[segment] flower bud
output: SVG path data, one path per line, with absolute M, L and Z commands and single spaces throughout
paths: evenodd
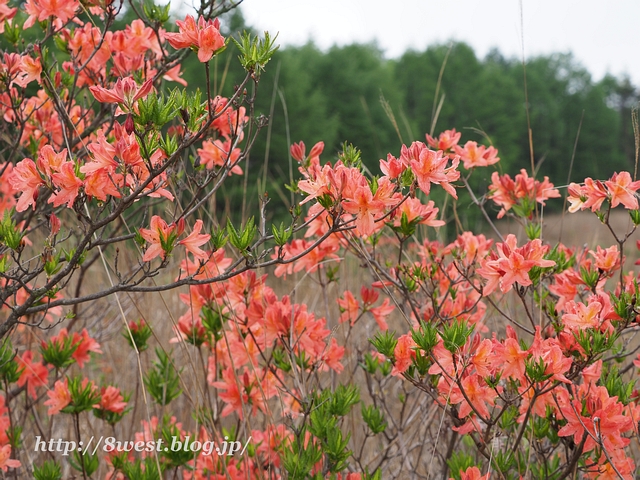
M 52 235 L 56 235 L 59 231 L 61 226 L 61 222 L 60 221 L 55 214 L 51 214 L 49 218 L 49 222 Z
M 178 220 L 177 225 L 177 230 L 176 234 L 178 237 L 184 232 L 185 228 L 185 221 L 184 217 L 182 217 Z
M 134 132 L 135 128 L 133 118 L 131 114 L 129 114 L 126 119 L 125 123 L 124 124 L 125 131 L 126 131 L 128 135 L 130 135 Z

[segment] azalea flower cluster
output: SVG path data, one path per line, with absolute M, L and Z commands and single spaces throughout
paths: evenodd
M 227 281 L 190 287 L 190 293 L 181 294 L 180 299 L 189 307 L 186 313 L 180 317 L 177 323 L 177 338 L 173 341 L 184 340 L 197 346 L 204 345 L 215 351 L 216 355 L 210 357 L 209 380 L 213 383 L 217 377 L 216 369 L 220 369 L 232 376 L 232 370 L 245 369 L 255 370 L 268 350 L 282 348 L 295 356 L 301 356 L 306 369 L 325 370 L 329 368 L 339 372 L 344 368 L 340 362 L 344 351 L 331 336 L 324 318 L 316 318 L 314 314 L 308 311 L 306 305 L 292 303 L 289 296 L 278 297 L 272 288 L 266 285 L 266 276 L 258 277 L 252 270 L 238 275 Z M 181 268 L 184 275 L 195 275 L 195 279 L 208 278 L 213 274 L 226 271 L 233 262 L 222 249 L 210 254 L 207 263 L 182 262 Z M 215 322 L 220 330 L 213 331 L 206 321 L 209 315 L 215 315 L 222 323 Z M 237 397 L 228 412 L 241 409 L 241 402 Z M 267 378 L 268 370 L 262 375 Z M 260 395 L 256 388 L 255 395 Z
M 513 179 L 507 174 L 500 176 L 498 172 L 494 172 L 491 177 L 492 183 L 489 187 L 489 193 L 488 198 L 501 207 L 498 218 L 502 218 L 508 211 L 515 207 L 518 207 L 526 212 L 525 217 L 529 217 L 535 208 L 535 204 L 545 205 L 545 201 L 552 198 L 560 198 L 560 193 L 549 180 L 545 175 L 542 182 L 530 177 L 526 170 L 522 169 L 520 173 Z
M 180 88 L 167 91 L 164 81 L 185 86 L 179 60 L 194 51 L 209 82 L 210 62 L 227 47 L 212 6 L 167 28 L 169 8 L 145 3 L 143 16 L 117 31 L 112 28 L 119 6 L 110 1 L 28 0 L 19 8 L 0 0 L 0 26 L 10 47 L 0 55 L 0 129 L 11 145 L 0 166 L 0 337 L 12 336 L 0 346 L 0 470 L 42 478 L 78 474 L 120 480 L 171 475 L 185 479 L 306 478 L 378 480 L 411 470 L 429 477 L 436 468 L 458 480 L 487 480 L 495 471 L 499 478 L 632 478 L 636 465 L 631 440 L 638 438 L 639 394 L 634 383 L 640 359 L 632 350 L 640 316 L 638 273 L 626 270 L 625 245 L 639 224 L 638 182 L 627 172 L 616 172 L 607 180 L 586 179 L 568 186 L 569 212 L 591 209 L 609 229 L 616 244 L 577 248 L 543 240 L 539 209 L 561 193 L 548 179 L 522 169 L 515 177 L 494 171 L 499 158 L 496 147 L 465 138 L 455 128 L 407 145 L 379 161 L 380 174 L 349 144 L 329 163 L 321 141 L 308 150 L 302 141 L 289 146 L 301 176 L 290 188 L 297 197 L 289 221 L 271 226 L 264 196 L 259 214 L 241 222 L 204 209 L 226 180 L 236 180 L 256 138 L 255 94 L 261 72 L 276 50 L 269 42 L 244 34 L 236 44 L 246 76 L 227 99 L 210 90 L 193 95 Z M 137 441 L 229 442 L 252 439 L 247 451 L 235 456 L 184 451 L 109 451 L 106 457 L 75 456 L 68 463 L 24 455 L 22 424 L 42 433 L 72 426 L 78 443 L 89 431 L 131 432 Z M 466 194 L 491 224 L 494 220 L 468 182 L 480 167 L 492 169 L 488 195 L 500 219 L 507 214 L 525 225 L 526 239 L 494 228 L 495 240 L 463 229 L 458 210 Z M 131 320 L 131 311 L 142 313 L 140 297 L 179 288 L 180 310 L 174 321 L 171 303 L 162 298 L 168 314 Z M 136 372 L 137 387 L 104 383 L 109 373 L 102 353 L 116 354 L 115 363 Z M 436 435 L 449 447 L 425 462 L 423 449 L 410 442 Z M 630 211 L 630 229 L 616 233 L 608 216 L 619 205 Z M 125 329 L 113 336 L 109 298 L 115 298 Z M 38 23 L 45 37 L 26 44 L 20 34 Z M 103 267 L 108 286 L 100 284 L 95 265 Z M 368 275 L 353 275 L 356 264 L 367 268 Z M 117 342 L 116 338 L 132 347 L 127 356 Z M 179 274 L 159 275 L 174 264 Z M 455 221 L 456 236 L 442 228 Z
M 553 247 L 541 241 L 535 229 L 526 229 L 532 237 L 522 245 L 512 233 L 496 243 L 466 231 L 449 245 L 427 240 L 415 247 L 420 260 L 392 263 L 392 268 L 383 268 L 375 252 L 376 240 L 368 252 L 356 238 L 382 234 L 387 227 L 397 234 L 414 219 L 437 218 L 423 213 L 426 206 L 415 197 L 402 197 L 403 187 L 414 185 L 427 195 L 435 183 L 457 198 L 452 183 L 460 177 L 455 170 L 459 157 L 466 160 L 466 169 L 495 164 L 498 152 L 469 143 L 463 148 L 456 146 L 462 136 L 452 130 L 426 140 L 437 152 L 418 142 L 403 148 L 399 159 L 390 155 L 380 162 L 384 176 L 373 181 L 364 179 L 357 165 L 342 161 L 320 167 L 323 145 L 318 143 L 307 157 L 303 142 L 290 149 L 304 177 L 298 188 L 308 195 L 304 202 L 316 199 L 306 219 L 308 243 L 323 236 L 330 248 L 315 247 L 314 256 L 294 267 L 278 267 L 281 275 L 303 270 L 313 274 L 327 262 L 339 263 L 342 249 L 353 251 L 381 279 L 373 284 L 401 301 L 413 330 L 398 337 L 388 331 L 388 318 L 395 310 L 387 298 L 380 307 L 374 307 L 379 292 L 362 287 L 359 299 L 347 289 L 338 300 L 340 319 L 352 328 L 370 311 L 381 332 L 371 341 L 378 350 L 373 356 L 382 365 L 391 362 L 391 374 L 406 379 L 431 395 L 450 418 L 452 430 L 472 437 L 480 452 L 490 453 L 484 441 L 506 411 L 516 410 L 507 430 L 513 432 L 508 448 L 522 448 L 522 433 L 531 430 L 541 443 L 546 437 L 553 452 L 558 442 L 535 427 L 553 421 L 555 438 L 571 437 L 585 459 L 584 473 L 590 478 L 630 478 L 636 465 L 627 448 L 630 436 L 637 435 L 638 395 L 629 383 L 612 383 L 618 370 L 603 363 L 603 355 L 623 332 L 637 327 L 637 313 L 626 302 L 638 293 L 638 276 L 630 272 L 615 292 L 607 291 L 607 283 L 626 261 L 617 246 L 579 252 L 560 244 Z M 501 207 L 499 218 L 511 210 L 528 225 L 536 219 L 536 205 L 561 195 L 546 176 L 539 182 L 523 170 L 514 178 L 494 172 L 488 197 Z M 569 191 L 570 211 L 592 207 L 597 212 L 606 198 L 612 209 L 619 205 L 637 210 L 634 192 L 639 188 L 626 171 L 605 182 L 585 181 L 585 188 L 572 185 Z M 489 302 L 508 322 L 506 338 L 485 338 Z M 514 318 L 499 309 L 496 292 L 505 297 L 513 290 L 521 300 L 524 319 Z M 476 467 L 461 470 L 459 478 L 489 478 Z M 292 258 L 302 249 L 302 240 L 295 240 L 281 249 Z M 544 319 L 539 322 L 525 299 L 531 294 Z M 514 328 L 532 336 L 529 345 Z M 385 205 L 383 198 L 395 199 L 397 203 Z M 571 462 L 558 451 L 558 461 Z M 335 228 L 341 222 L 355 227 Z
M 537 239 L 518 249 L 515 237 L 510 235 L 493 250 L 490 242 L 467 233 L 449 246 L 425 245 L 424 263 L 438 265 L 443 274 L 435 276 L 445 283 L 444 293 L 454 291 L 457 298 L 479 291 L 482 282 L 474 279 L 474 273 L 489 280 L 481 295 L 487 296 L 499 287 L 504 294 L 517 285 L 521 289 L 540 283 L 542 275 L 531 276 L 531 268 L 548 269 L 567 268 L 554 278 L 573 278 L 573 290 L 548 287 L 557 300 L 557 323 L 543 330 L 536 325 L 532 343 L 528 347 L 510 324 L 505 339 L 483 338 L 480 334 L 486 309 L 471 303 L 477 315 L 461 314 L 442 307 L 445 296 L 439 298 L 432 293 L 433 305 L 421 318 L 414 318 L 412 331 L 397 338 L 392 349 L 385 351 L 380 339 L 375 343 L 393 364 L 392 374 L 416 381 L 425 375 L 433 386 L 432 394 L 445 411 L 452 409 L 452 429 L 461 434 L 484 436 L 504 409 L 518 407 L 514 425 L 549 421 L 550 416 L 558 421 L 557 436 L 572 437 L 575 444 L 580 446 L 592 465 L 584 470 L 590 478 L 617 478 L 617 472 L 630 479 L 636 465 L 625 449 L 629 444 L 629 436 L 637 435 L 637 420 L 640 416 L 637 392 L 613 387 L 609 379 L 617 374 L 603 370 L 602 356 L 593 347 L 594 342 L 611 341 L 627 326 L 637 328 L 636 313 L 624 319 L 618 298 L 625 295 L 619 290 L 614 298 L 604 291 L 606 279 L 620 266 L 617 248 L 599 249 L 578 257 L 566 248 L 554 260 L 547 259 L 550 253 Z M 629 296 L 637 291 L 638 277 L 630 275 L 625 278 L 625 289 Z M 449 268 L 441 252 L 451 256 Z M 443 331 L 434 326 L 441 322 L 446 322 Z M 577 261 L 567 269 L 568 257 Z M 585 303 L 576 299 L 587 297 Z
M 582 185 L 571 183 L 568 188 L 569 194 L 567 198 L 570 204 L 569 211 L 573 213 L 579 210 L 591 209 L 594 212 L 600 210 L 604 201 L 607 200 L 611 208 L 621 205 L 630 210 L 638 210 L 637 190 L 640 189 L 640 181 L 633 181 L 629 172 L 621 172 L 619 173 L 614 173 L 610 179 L 604 182 L 587 178 Z
M 197 22 L 191 15 L 187 15 L 184 21 L 176 21 L 179 28 L 179 33 L 169 33 L 165 34 L 168 42 L 176 49 L 192 48 L 197 51 L 198 59 L 202 62 L 208 62 L 214 54 L 225 46 L 225 40 L 219 32 L 220 24 L 219 19 L 209 20 L 199 17 Z
M 321 167 L 319 158 L 324 146 L 321 142 L 314 147 L 309 157 L 304 156 L 305 147 L 302 142 L 291 147 L 292 157 L 301 163 L 300 170 L 305 179 L 298 182 L 298 188 L 308 195 L 302 203 L 316 199 L 320 201 L 317 205 L 324 207 L 339 205 L 350 217 L 345 218 L 346 223 L 354 222 L 355 234 L 367 237 L 383 229 L 387 218 L 398 221 L 403 215 L 407 217 L 408 221 L 433 226 L 442 226 L 442 222 L 436 219 L 438 210 L 432 201 L 423 205 L 418 198 L 404 199 L 400 191 L 399 178 L 406 172 L 413 175 L 418 186 L 425 194 L 429 193 L 432 184 L 438 184 L 456 199 L 457 195 L 453 184 L 461 176 L 456 169 L 459 160 L 455 158 L 448 167 L 449 158 L 440 151 L 430 150 L 424 143 L 415 142 L 409 147 L 403 146 L 399 159 L 389 155 L 387 160 L 380 160 L 381 171 L 385 174 L 373 184 L 365 177 L 357 166 L 347 166 L 341 159 L 333 166 L 329 163 Z M 322 209 L 317 207 L 310 214 L 320 213 Z
M 67 148 L 58 153 L 48 144 L 39 151 L 37 162 L 27 157 L 17 164 L 8 177 L 13 193 L 21 193 L 15 209 L 20 213 L 30 207 L 35 208 L 42 186 L 50 193 L 47 202 L 56 207 L 62 205 L 73 208 L 77 198 L 83 193 L 87 199 L 95 198 L 106 202 L 108 197 L 121 198 L 126 191 L 134 190 L 147 181 L 153 168 L 160 168 L 165 157 L 162 150 L 157 150 L 147 163 L 140 153 L 140 146 L 133 133 L 128 135 L 120 125 L 116 123 L 113 133 L 113 144 L 109 142 L 103 132 L 99 132 L 95 141 L 87 145 L 87 149 L 94 154 L 83 164 L 68 158 Z M 152 197 L 163 196 L 173 201 L 173 195 L 165 188 L 166 174 L 163 173 L 145 186 L 145 192 Z
M 208 352 L 208 359 L 206 376 L 208 384 L 215 389 L 224 406 L 220 414 L 223 418 L 233 414 L 241 419 L 254 418 L 259 414 L 273 416 L 278 408 L 282 409 L 281 416 L 297 417 L 300 413 L 298 386 L 286 375 L 291 368 L 291 362 L 309 373 L 332 370 L 338 373 L 344 369 L 341 360 L 345 351 L 332 336 L 324 318 L 316 318 L 304 304 L 293 304 L 289 296 L 278 297 L 272 288 L 266 285 L 266 275 L 258 276 L 252 271 L 246 271 L 224 282 L 206 283 L 190 287 L 188 292 L 179 295 L 187 310 L 176 322 L 174 343 L 189 343 Z M 219 455 L 200 455 L 184 467 L 185 478 L 206 478 L 207 474 L 228 475 L 232 478 L 242 478 L 269 465 L 279 469 L 281 460 L 277 454 L 294 434 L 281 423 L 264 431 L 253 430 L 250 435 L 258 445 L 257 455 L 252 458 L 233 458 L 221 465 Z M 233 266 L 233 260 L 226 256 L 224 248 L 213 252 L 206 252 L 206 261 L 184 260 L 181 265 L 181 275 L 193 275 L 196 280 L 209 278 L 227 271 Z M 194 434 L 185 431 L 174 416 L 163 428 L 175 427 L 182 439 L 189 437 L 203 442 L 212 438 L 204 427 Z M 165 422 L 154 417 L 151 430 L 144 421 L 145 428 L 135 439 L 156 439 L 161 434 L 157 427 Z M 132 323 L 131 328 L 139 332 L 140 326 Z M 282 358 L 275 364 L 265 359 Z
M 72 376 L 61 372 L 62 368 L 67 369 L 73 365 L 77 365 L 78 369 L 83 369 L 91 359 L 91 353 L 102 354 L 101 348 L 97 341 L 91 337 L 86 329 L 71 334 L 64 328 L 48 340 L 41 340 L 40 353 L 41 360 L 36 360 L 37 354 L 28 349 L 4 365 L 4 372 L 11 371 L 19 388 L 25 389 L 28 396 L 35 402 L 41 397 L 40 391 L 45 387 L 47 400 L 42 404 L 49 407 L 47 412 L 50 416 L 62 413 L 77 413 L 83 410 L 92 410 L 96 416 L 115 423 L 124 415 L 127 403 L 119 388 L 112 385 L 107 385 L 100 388 L 86 377 Z M 2 416 L 3 426 L 0 438 L 2 445 L 1 457 L 10 452 L 10 447 L 6 441 L 2 441 L 13 428 L 6 416 L 7 408 L 3 405 Z M 0 468 L 6 471 L 8 467 L 20 467 L 20 462 L 7 456 L 0 460 Z M 81 387 L 70 389 L 70 382 Z M 8 345 L 4 345 L 3 354 L 7 352 Z M 89 395 L 89 404 L 83 403 Z

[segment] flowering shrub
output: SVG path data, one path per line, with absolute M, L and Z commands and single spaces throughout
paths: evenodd
M 290 188 L 297 197 L 290 222 L 270 225 L 265 195 L 255 216 L 236 224 L 205 209 L 225 181 L 244 174 L 242 164 L 265 120 L 252 109 L 261 74 L 277 48 L 267 33 L 262 40 L 246 34 L 235 41 L 246 76 L 228 99 L 211 93 L 209 62 L 230 44 L 220 31 L 219 14 L 234 6 L 231 2 L 210 2 L 172 27 L 167 7 L 147 4 L 123 31 L 112 27 L 122 3 L 28 0 L 21 11 L 4 1 L 0 12 L 7 48 L 0 64 L 0 129 L 6 144 L 0 166 L 0 389 L 0 469 L 23 478 L 194 479 L 217 478 L 367 479 L 400 478 L 410 473 L 459 479 L 634 478 L 640 410 L 635 386 L 638 278 L 625 261 L 625 246 L 640 222 L 637 194 L 640 183 L 627 172 L 568 186 L 569 212 L 590 209 L 610 232 L 615 244 L 591 250 L 546 240 L 540 216 L 546 201 L 562 196 L 546 176 L 541 182 L 524 169 L 514 177 L 494 171 L 486 195 L 478 197 L 468 182 L 476 168 L 490 168 L 499 161 L 497 148 L 467 141 L 454 129 L 414 143 L 380 161 L 380 174 L 370 175 L 355 147 L 346 144 L 336 160 L 320 161 L 325 145 L 292 144 L 290 151 L 301 176 Z M 445 218 L 432 193 L 440 189 L 454 203 L 463 187 L 494 231 L 496 238 L 461 230 L 451 242 L 430 240 Z M 169 290 L 182 301 L 178 318 L 151 319 L 131 297 L 147 293 L 164 301 Z M 207 78 L 207 92 L 189 91 L 180 73 L 181 61 L 193 50 Z M 500 234 L 486 206 L 521 223 L 527 238 Z M 630 212 L 629 229 L 616 232 L 609 218 L 614 208 Z M 123 335 L 115 335 L 100 309 L 115 304 Z M 26 45 L 22 32 L 34 29 L 39 39 Z M 317 296 L 302 292 L 312 284 Z M 183 85 L 168 90 L 164 81 Z

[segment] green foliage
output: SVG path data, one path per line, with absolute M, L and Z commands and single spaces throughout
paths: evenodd
M 247 222 L 244 227 L 237 231 L 230 220 L 227 224 L 227 231 L 230 243 L 241 252 L 244 254 L 249 248 L 257 231 L 257 227 L 254 222 L 254 218 L 252 216 Z
M 59 464 L 53 460 L 45 460 L 41 466 L 34 466 L 33 475 L 35 480 L 62 480 L 62 472 L 61 468 Z
M 379 366 L 379 362 L 377 358 L 374 358 L 370 352 L 366 352 L 364 356 L 364 363 L 361 365 L 366 372 L 371 375 L 374 375 L 377 370 Z
M 15 22 L 12 26 L 8 21 L 5 20 L 4 25 L 4 32 L 3 36 L 10 44 L 16 45 L 20 39 L 21 28 L 19 24 Z
M 614 333 L 610 334 L 606 332 L 601 332 L 594 329 L 587 329 L 574 332 L 574 336 L 577 342 L 583 350 L 587 358 L 594 358 L 601 354 L 611 349 L 614 345 L 618 337 L 618 335 Z
M 179 112 L 188 132 L 197 132 L 201 127 L 206 119 L 206 115 L 207 109 L 206 102 L 202 102 L 202 93 L 199 88 L 193 91 L 190 91 L 188 95 L 186 90 L 181 91 L 181 92 L 176 89 L 176 103 L 179 107 Z
M 99 457 L 88 452 L 73 451 L 73 453 L 69 460 L 70 465 L 76 470 L 81 473 L 85 472 L 84 473 L 87 477 L 91 477 L 97 470 L 99 466 Z
M 528 378 L 533 382 L 542 382 L 547 380 L 553 376 L 553 374 L 546 374 L 545 372 L 547 368 L 543 358 L 536 359 L 530 358 L 525 360 L 525 371 Z
M 148 348 L 147 341 L 152 336 L 152 331 L 148 324 L 143 319 L 139 319 L 135 322 L 130 323 L 129 329 L 125 328 L 122 334 L 132 348 L 136 348 L 138 352 L 142 352 Z
M 395 337 L 395 332 L 386 331 L 384 332 L 378 332 L 374 338 L 369 340 L 370 342 L 378 352 L 390 359 L 394 359 L 394 351 L 397 344 L 397 340 Z
M 501 473 L 505 474 L 515 465 L 516 461 L 514 456 L 513 451 L 507 450 L 498 450 L 500 451 L 494 452 L 494 456 L 492 460 L 492 466 Z
M 78 377 L 74 377 L 68 380 L 68 388 L 72 402 L 60 411 L 67 413 L 78 414 L 84 411 L 91 410 L 95 404 L 99 402 L 100 394 L 93 382 L 88 382 L 86 378 Z
M 161 453 L 166 461 L 166 467 L 170 469 L 183 466 L 194 458 L 194 452 L 182 445 L 182 448 L 169 448 L 162 451 Z M 164 421 L 165 425 L 162 426 L 161 435 L 164 441 L 164 444 L 170 446 L 177 440 L 184 441 L 188 441 L 187 438 L 182 438 L 180 429 L 174 424 L 167 424 L 167 418 L 165 417 Z
M 417 226 L 421 220 L 419 216 L 410 221 L 409 221 L 406 213 L 403 211 L 400 220 L 400 226 L 394 226 L 393 224 L 389 224 L 394 231 L 401 235 L 403 239 L 410 237 L 415 234 Z
M 139 99 L 138 104 L 139 111 L 135 118 L 137 124 L 144 129 L 150 127 L 161 128 L 178 115 L 178 101 L 182 96 L 178 89 L 174 89 L 168 96 L 161 94 L 159 95 L 154 92 L 152 92 L 144 98 Z
M 40 348 L 44 362 L 51 365 L 57 369 L 61 369 L 70 365 L 75 361 L 72 357 L 79 345 L 79 343 L 74 343 L 74 338 L 71 336 L 67 336 L 63 338 L 58 337 L 56 341 L 50 340 L 43 343 Z
M 170 2 L 163 6 L 161 5 L 157 5 L 151 0 L 146 0 L 143 4 L 143 9 L 144 13 L 148 19 L 159 24 L 163 24 L 169 20 L 170 13 Z
M 308 480 L 311 471 L 315 465 L 322 457 L 322 448 L 314 442 L 306 442 L 302 439 L 295 439 L 291 444 L 284 448 L 282 462 L 284 469 L 288 474 L 288 478 L 292 480 Z
M 615 313 L 624 321 L 633 322 L 636 316 L 635 309 L 636 300 L 640 295 L 640 290 L 636 279 L 634 281 L 634 291 L 630 292 L 626 291 L 620 292 L 618 297 L 615 293 L 611 292 L 609 294 Z
M 226 319 L 224 315 L 220 312 L 219 308 L 211 308 L 207 306 L 203 306 L 200 313 L 203 326 L 210 339 L 212 339 L 214 343 L 222 339 L 223 336 L 222 331 L 223 326 Z M 197 344 L 193 343 L 200 347 L 201 343 Z
M 581 278 L 584 282 L 590 289 L 594 289 L 600 277 L 599 271 L 595 270 L 591 270 L 584 267 L 580 267 L 580 272 Z
M 355 404 L 359 402 L 359 394 L 358 387 L 353 385 L 338 385 L 332 395 L 328 403 L 329 412 L 333 415 L 341 417 L 347 415 L 350 410 Z
M 371 431 L 374 435 L 385 431 L 387 424 L 381 411 L 373 405 L 368 407 L 363 404 L 361 411 L 363 419 Z
M 618 399 L 623 405 L 627 405 L 630 401 L 632 396 L 636 380 L 632 380 L 628 382 L 625 382 L 620 375 L 618 367 L 612 364 L 604 364 L 600 380 L 601 384 L 605 386 L 608 392 L 611 397 L 618 397 Z
M 438 344 L 438 331 L 434 324 L 421 321 L 419 330 L 412 330 L 412 337 L 417 346 L 426 353 L 429 354 L 433 348 Z
M 223 247 L 227 243 L 228 237 L 225 229 L 213 227 L 211 231 L 211 240 L 213 247 L 214 251 L 215 251 Z
M 562 474 L 562 470 L 560 466 L 561 459 L 559 455 L 554 455 L 547 464 L 543 463 L 538 463 L 534 462 L 530 465 L 532 477 L 538 480 L 554 480 L 560 478 Z
M 61 270 L 63 265 L 60 261 L 62 253 L 63 252 L 59 251 L 53 254 L 48 253 L 42 255 L 44 266 L 44 270 L 47 275 L 47 277 L 51 277 Z
M 233 39 L 240 53 L 239 57 L 241 65 L 249 72 L 253 73 L 257 78 L 264 71 L 266 64 L 270 61 L 274 54 L 279 48 L 275 43 L 277 36 L 272 38 L 269 33 L 265 31 L 263 39 L 244 31 L 240 37 L 240 41 Z
M 345 166 L 350 167 L 360 168 L 362 164 L 361 155 L 361 151 L 355 147 L 351 144 L 344 141 L 342 151 L 339 155 L 339 159 Z
M 182 393 L 179 383 L 179 375 L 182 369 L 178 373 L 176 370 L 169 355 L 160 349 L 156 349 L 157 360 L 144 378 L 144 382 L 150 394 L 157 403 L 161 405 L 167 405 Z
M 162 476 L 158 469 L 154 456 L 148 456 L 143 460 L 137 459 L 131 462 L 124 462 L 121 469 L 127 478 L 139 480 L 161 480 Z M 161 469 L 163 468 L 161 463 Z
M 456 451 L 458 452 L 453 452 L 451 456 L 447 460 L 447 464 L 449 468 L 450 475 L 456 480 L 461 480 L 461 472 L 465 472 L 469 467 L 475 466 L 475 462 L 473 457 L 461 451 Z
M 359 392 L 357 387 L 352 385 L 339 385 L 334 391 L 324 390 L 314 398 L 309 419 L 308 431 L 317 439 L 322 448 L 321 452 L 325 454 L 326 460 L 326 467 L 330 473 L 337 473 L 343 471 L 347 466 L 346 462 L 352 453 L 348 448 L 350 434 L 344 435 L 339 426 L 340 419 L 348 414 L 352 407 L 359 402 Z M 292 459 L 292 464 L 305 467 L 308 456 L 313 457 L 314 451 L 309 452 L 299 451 L 297 460 Z M 295 450 L 285 450 L 285 461 L 288 455 Z
M 468 325 L 465 321 L 457 320 L 448 325 L 444 324 L 441 332 L 441 336 L 444 344 L 444 347 L 452 353 L 457 353 L 464 345 L 474 329 L 474 325 Z
M 530 222 L 526 224 L 526 230 L 527 236 L 530 240 L 539 239 L 541 236 L 542 229 L 542 225 L 540 223 Z
M 15 212 L 11 209 L 6 209 L 2 219 L 0 222 L 0 243 L 15 251 L 22 249 L 22 240 L 24 236 L 21 230 L 22 230 L 12 218 Z
M 15 360 L 15 356 L 16 352 L 14 351 L 13 346 L 9 338 L 4 338 L 0 347 L 0 377 L 9 384 L 16 382 L 19 378 L 22 372 L 18 364 Z
M 276 245 L 281 246 L 285 245 L 291 237 L 292 233 L 292 228 L 285 228 L 284 223 L 281 223 L 279 228 L 272 224 L 272 231 L 274 239 Z

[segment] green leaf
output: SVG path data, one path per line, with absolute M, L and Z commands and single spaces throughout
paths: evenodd
M 179 374 L 183 370 L 177 371 L 172 363 L 169 355 L 160 349 L 156 349 L 156 353 L 158 361 L 153 363 L 153 367 L 144 378 L 144 382 L 150 394 L 159 405 L 167 405 L 182 393 L 179 383 Z

